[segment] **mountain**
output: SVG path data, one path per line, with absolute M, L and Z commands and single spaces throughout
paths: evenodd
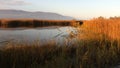
M 23 18 L 21 19 L 28 18 L 36 19 L 49 20 L 70 20 L 75 19 L 75 18 L 67 16 L 64 16 L 56 13 L 46 12 L 31 12 L 20 10 L 0 10 L 0 19 L 6 18 L 15 19 L 19 19 Z

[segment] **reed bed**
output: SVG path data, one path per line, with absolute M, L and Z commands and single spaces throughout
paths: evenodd
M 72 20 L 68 21 L 64 20 L 42 20 L 28 19 L 1 19 L 0 22 L 0 27 L 3 28 L 9 28 L 22 27 L 37 27 L 50 26 L 70 26 L 76 23 L 76 21 Z

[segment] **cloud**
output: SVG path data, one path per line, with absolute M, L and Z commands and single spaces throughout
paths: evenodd
M 0 5 L 13 5 L 17 6 L 21 5 L 19 6 L 31 4 L 23 0 L 0 0 Z

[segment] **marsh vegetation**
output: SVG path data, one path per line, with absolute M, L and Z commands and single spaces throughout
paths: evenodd
M 76 34 L 72 34 L 72 35 L 76 35 L 77 40 L 78 41 L 73 44 L 70 45 L 66 44 L 60 44 L 58 45 L 55 41 L 47 43 L 48 44 L 41 45 L 40 42 L 35 42 L 31 44 L 21 43 L 9 43 L 2 47 L 1 46 L 0 53 L 0 66 L 3 68 L 50 68 L 48 67 L 55 68 L 113 68 L 120 64 L 120 59 L 120 30 L 120 18 L 112 18 L 108 19 L 101 17 L 90 20 L 88 20 L 84 21 L 83 25 L 79 26 L 80 25 L 76 26 L 77 32 L 77 36 Z
M 77 22 L 74 20 L 43 20 L 29 19 L 1 19 L 0 22 L 0 27 L 3 28 L 9 28 L 22 27 L 39 27 L 52 26 L 70 26 L 75 24 Z M 82 22 L 82 21 L 81 20 L 81 22 Z

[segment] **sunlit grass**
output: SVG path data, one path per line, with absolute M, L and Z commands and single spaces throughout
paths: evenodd
M 120 30 L 119 32 L 120 28 L 120 19 L 119 18 L 117 19 L 111 19 L 99 18 L 95 18 L 95 19 L 84 21 L 84 23 L 82 27 L 82 30 L 85 32 L 83 34 L 85 35 L 82 35 L 83 37 L 89 39 L 93 38 L 96 39 L 94 38 L 100 39 L 104 37 L 105 39 L 114 40 L 119 40 L 120 38 Z

